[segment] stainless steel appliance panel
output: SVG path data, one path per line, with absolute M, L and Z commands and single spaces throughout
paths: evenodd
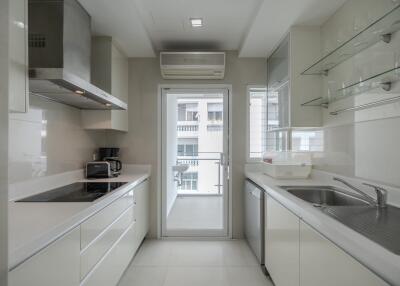
M 261 188 L 251 181 L 247 179 L 245 182 L 244 190 L 244 194 L 245 232 L 245 237 L 250 247 L 256 256 L 261 265 L 264 265 L 264 208 L 264 198 L 265 200 L 264 192 Z

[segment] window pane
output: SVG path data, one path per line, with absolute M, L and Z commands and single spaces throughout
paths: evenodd
M 177 150 L 177 155 L 179 156 L 183 156 L 184 154 L 184 145 L 179 144 L 177 147 L 178 147 Z
M 292 150 L 295 151 L 310 151 L 319 152 L 323 151 L 324 147 L 324 137 L 323 130 L 311 130 L 307 131 L 292 131 Z
M 250 88 L 249 93 L 249 133 L 249 158 L 257 158 L 261 159 L 263 152 L 266 151 L 267 141 L 267 123 L 266 88 Z
M 181 121 L 186 121 L 186 104 L 178 104 L 178 120 Z

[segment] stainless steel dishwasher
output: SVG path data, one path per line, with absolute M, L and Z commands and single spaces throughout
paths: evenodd
M 244 186 L 244 207 L 245 221 L 244 219 L 245 227 L 245 237 L 250 247 L 256 256 L 261 265 L 264 265 L 264 198 L 264 190 L 262 189 L 249 179 L 246 179 Z

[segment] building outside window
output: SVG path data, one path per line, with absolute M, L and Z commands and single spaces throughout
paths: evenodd
M 198 187 L 198 173 L 196 172 L 187 172 L 182 174 L 182 183 L 179 189 L 182 190 L 197 191 Z
M 178 106 L 178 121 L 198 121 L 198 104 L 196 103 L 179 103 Z
M 221 103 L 207 103 L 208 121 L 214 121 L 212 122 L 218 121 L 222 121 L 223 119 L 223 104 Z
M 177 153 L 178 156 L 187 156 L 191 157 L 198 156 L 198 139 L 196 138 L 178 138 Z

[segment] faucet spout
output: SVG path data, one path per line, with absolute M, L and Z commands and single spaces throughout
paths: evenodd
M 338 181 L 342 183 L 362 196 L 363 196 L 368 203 L 374 206 L 381 207 L 386 207 L 387 195 L 387 191 L 381 187 L 380 187 L 366 183 L 363 183 L 364 185 L 372 187 L 376 190 L 377 198 L 375 199 L 361 190 L 342 179 L 334 176 L 333 180 Z

